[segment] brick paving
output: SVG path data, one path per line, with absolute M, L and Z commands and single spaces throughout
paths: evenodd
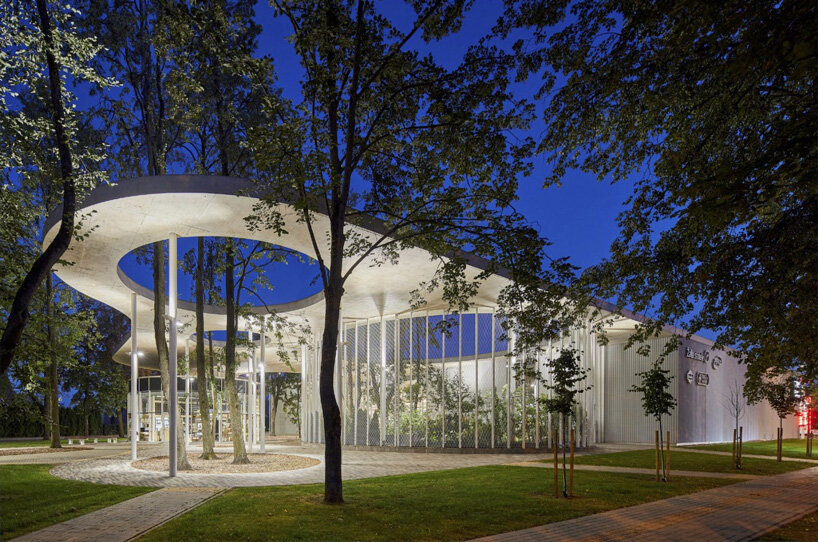
M 123 542 L 132 540 L 150 530 L 192 509 L 222 492 L 224 490 L 212 488 L 165 488 L 62 522 L 14 539 L 17 542 L 70 542 L 77 541 Z
M 522 542 L 567 540 L 591 542 L 604 541 L 660 542 L 675 541 L 740 541 L 751 540 L 818 510 L 818 466 L 781 475 L 764 477 L 723 487 L 583 517 L 477 539 L 483 542 Z

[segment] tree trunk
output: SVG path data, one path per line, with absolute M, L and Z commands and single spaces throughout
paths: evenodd
M 125 438 L 125 423 L 123 419 L 123 409 L 118 409 L 116 414 L 118 427 L 118 438 Z
M 50 100 L 50 115 L 54 126 L 56 143 L 60 164 L 60 173 L 63 184 L 63 197 L 61 223 L 56 235 L 43 252 L 33 263 L 17 290 L 6 320 L 6 325 L 0 338 L 0 373 L 5 373 L 12 360 L 29 318 L 28 309 L 37 290 L 51 270 L 67 249 L 74 233 L 74 219 L 76 199 L 71 150 L 64 124 L 65 120 L 60 73 L 61 67 L 53 54 L 54 42 L 46 0 L 37 0 L 38 22 L 42 34 L 48 72 Z
M 319 380 L 319 388 L 324 424 L 325 452 L 325 484 L 324 503 L 343 503 L 342 473 L 341 423 L 340 412 L 334 393 L 334 369 L 337 346 L 341 299 L 343 292 L 341 281 L 341 263 L 339 255 L 339 261 L 330 267 L 328 287 L 325 291 L 325 325 L 322 338 L 321 351 L 321 362 Z
M 666 470 L 665 465 L 665 457 L 663 439 L 663 433 L 661 417 L 658 418 L 659 430 L 659 436 L 660 456 L 660 460 L 662 472 L 662 481 L 667 482 Z
M 275 420 L 277 412 L 277 397 L 273 395 L 271 403 L 270 424 L 270 430 L 271 436 L 276 436 L 276 429 Z
M 50 410 L 49 416 L 50 426 L 50 448 L 61 448 L 60 438 L 59 415 L 59 403 L 58 360 L 55 346 L 54 313 L 53 288 L 53 275 L 49 272 L 46 278 L 47 316 L 47 331 L 49 346 L 50 359 L 48 385 L 49 399 L 48 403 Z
M 567 430 L 567 425 L 568 417 L 564 414 L 562 414 L 563 426 L 562 431 L 563 435 L 562 435 L 563 469 L 563 496 L 568 499 L 567 482 L 566 454 Z
M 225 246 L 225 256 L 226 260 L 225 273 L 225 296 L 227 323 L 225 353 L 225 385 L 230 416 L 234 458 L 233 464 L 249 464 L 244 441 L 243 430 L 243 422 L 241 414 L 240 405 L 235 379 L 237 366 L 235 348 L 237 319 L 235 303 L 234 264 L 233 239 L 228 239 Z
M 197 381 L 200 417 L 202 422 L 202 442 L 203 450 L 200 458 L 205 459 L 212 459 L 216 458 L 211 430 L 210 405 L 208 394 L 208 378 L 204 348 L 204 285 L 203 281 L 204 269 L 204 238 L 200 236 L 197 240 L 196 271 L 195 276 L 196 316 L 196 359 Z
M 166 327 L 165 316 L 165 305 L 166 301 L 165 290 L 164 247 L 162 241 L 153 242 L 153 275 L 154 297 L 154 333 L 158 356 L 162 387 L 166 404 L 171 408 L 170 395 L 170 385 L 177 386 L 176 382 L 171 383 L 169 376 L 169 356 L 168 345 L 165 338 Z M 186 456 L 186 444 L 184 434 L 183 424 L 177 422 L 177 470 L 190 470 L 191 468 Z M 181 419 L 177 403 L 176 408 L 177 421 Z

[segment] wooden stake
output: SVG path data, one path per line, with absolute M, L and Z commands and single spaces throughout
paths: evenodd
M 669 481 L 670 463 L 670 431 L 666 431 L 666 450 L 665 471 L 666 469 L 665 476 L 665 481 L 667 482 Z
M 559 489 L 558 452 L 558 448 L 557 431 L 556 428 L 553 432 L 553 439 L 554 461 L 554 493 L 556 498 L 559 498 Z
M 572 428 L 570 434 L 570 460 L 569 483 L 569 497 L 573 497 L 573 489 L 574 467 L 575 438 L 575 430 L 576 429 Z
M 657 429 L 655 432 L 655 463 L 656 481 L 659 482 L 660 480 L 660 474 L 659 455 L 660 451 L 659 444 L 659 432 Z
M 733 429 L 732 453 L 732 459 L 733 467 L 736 468 L 737 466 L 737 429 Z

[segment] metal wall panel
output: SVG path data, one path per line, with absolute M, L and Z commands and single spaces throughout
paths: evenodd
M 645 416 L 641 404 L 641 397 L 639 393 L 629 391 L 632 386 L 640 382 L 635 373 L 647 370 L 666 345 L 669 338 L 650 339 L 647 343 L 651 348 L 650 356 L 638 355 L 636 345 L 625 350 L 624 343 L 610 343 L 605 347 L 604 390 L 604 441 L 614 443 L 653 443 L 658 426 L 653 418 Z M 671 430 L 671 442 L 676 443 L 678 431 L 677 415 L 662 417 L 663 431 Z M 673 351 L 664 362 L 664 368 L 669 369 L 672 375 L 678 374 L 678 352 Z M 678 396 L 678 377 L 671 382 L 671 394 Z

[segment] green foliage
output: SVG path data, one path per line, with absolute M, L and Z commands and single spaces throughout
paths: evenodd
M 569 417 L 573 415 L 576 396 L 591 389 L 591 386 L 582 386 L 590 369 L 583 369 L 580 364 L 579 352 L 571 346 L 562 349 L 556 358 L 550 359 L 547 363 L 551 376 L 551 382 L 543 380 L 542 385 L 550 392 L 549 396 L 541 399 L 542 403 L 549 412 Z
M 670 375 L 670 371 L 661 367 L 659 362 L 653 364 L 649 370 L 637 373 L 636 375 L 640 380 L 639 385 L 633 385 L 629 391 L 641 394 L 642 406 L 646 416 L 653 416 L 658 422 L 663 415 L 670 415 L 672 411 L 677 405 L 677 401 L 669 391 L 671 382 L 674 377 Z
M 816 3 L 791 0 L 644 3 L 612 2 L 537 1 L 511 3 L 497 31 L 514 39 L 522 78 L 542 75 L 543 117 L 548 124 L 538 147 L 552 166 L 546 184 L 557 183 L 571 170 L 583 170 L 614 182 L 634 182 L 634 191 L 619 219 L 620 235 L 611 247 L 611 260 L 587 272 L 586 278 L 603 298 L 616 298 L 619 305 L 654 316 L 633 340 L 648 338 L 665 323 L 679 323 L 693 333 L 704 328 L 717 331 L 717 347 L 733 347 L 748 365 L 749 379 L 760 379 L 769 367 L 791 369 L 813 381 L 818 373 L 818 295 L 818 191 L 814 190 L 818 171 L 818 112 Z
M 758 383 L 745 387 L 745 394 L 751 405 L 765 399 L 781 419 L 789 415 L 795 414 L 802 401 L 802 395 L 798 385 L 796 376 L 788 372 L 781 374 L 769 373 Z

